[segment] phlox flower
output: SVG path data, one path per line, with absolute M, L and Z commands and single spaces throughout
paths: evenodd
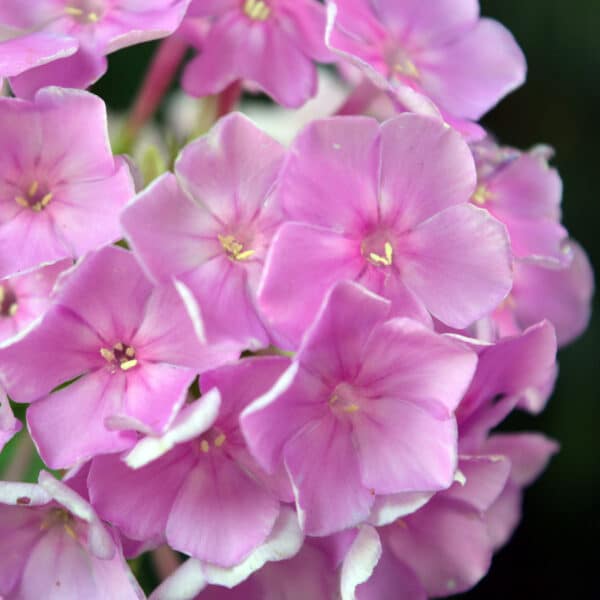
M 175 176 L 168 174 L 157 180 L 123 211 L 122 222 L 127 238 L 149 276 L 156 282 L 165 282 L 175 278 L 184 283 L 192 292 L 205 322 L 207 339 L 220 346 L 229 359 L 236 359 L 243 349 L 256 350 L 269 344 L 269 337 L 256 310 L 255 297 L 267 250 L 274 232 L 283 219 L 272 197 L 284 156 L 284 148 L 261 131 L 241 114 L 233 114 L 221 120 L 209 134 L 186 147 L 175 164 Z
M 324 43 L 325 19 L 323 7 L 315 0 L 197 0 L 190 11 L 193 16 L 209 19 L 210 29 L 202 41 L 199 55 L 187 67 L 184 73 L 182 84 L 186 92 L 195 96 L 204 96 L 219 93 L 232 83 L 241 79 L 256 85 L 280 104 L 290 107 L 299 107 L 316 93 L 317 75 L 313 60 L 328 61 L 330 57 Z
M 7 600 L 37 600 L 41 598 L 84 598 L 92 600 L 104 600 L 109 597 L 129 600 L 142 599 L 144 595 L 130 572 L 114 533 L 105 526 L 88 503 L 64 483 L 57 480 L 43 470 L 39 477 L 39 485 L 7 482 L 0 482 L 0 552 L 2 556 L 2 568 L 0 572 L 0 594 Z
M 392 91 L 402 99 L 420 97 L 432 101 L 449 120 L 477 120 L 507 94 L 523 83 L 526 69 L 525 58 L 510 32 L 495 20 L 479 18 L 479 1 L 473 0 L 328 0 L 328 41 L 331 48 L 361 67 L 369 77 L 383 88 Z
M 72 261 L 67 259 L 28 272 L 21 275 L 0 279 L 0 342 L 12 337 L 22 330 L 45 312 L 51 304 L 51 293 L 59 275 L 72 265 Z
M 140 540 L 165 540 L 175 549 L 190 555 L 209 565 L 230 569 L 244 561 L 272 532 L 280 513 L 280 498 L 289 502 L 293 497 L 286 477 L 265 475 L 249 454 L 239 428 L 238 420 L 241 410 L 254 398 L 267 390 L 288 365 L 288 360 L 280 357 L 270 357 L 244 360 L 235 365 L 202 374 L 203 396 L 183 409 L 169 430 L 161 437 L 146 437 L 128 454 L 124 463 L 118 456 L 99 457 L 93 460 L 89 478 L 91 498 L 101 515 L 115 524 L 130 538 Z
M 469 384 L 475 368 L 475 355 L 466 348 L 409 319 L 388 319 L 390 303 L 352 282 L 342 282 L 333 288 L 315 322 L 307 334 L 292 364 L 270 390 L 247 408 L 241 415 L 242 430 L 252 453 L 265 470 L 272 472 L 284 463 L 292 482 L 300 522 L 306 534 L 322 536 L 356 525 L 369 517 L 378 496 L 401 496 L 406 492 L 431 492 L 448 487 L 453 481 L 456 465 L 456 427 L 453 412 Z
M 361 117 L 341 117 L 312 122 L 293 143 L 283 169 L 276 195 L 287 220 L 276 234 L 271 245 L 259 291 L 259 307 L 284 347 L 296 347 L 318 310 L 326 291 L 336 282 L 345 279 L 358 281 L 374 292 L 392 300 L 395 314 L 430 322 L 429 313 L 449 325 L 462 328 L 491 312 L 508 293 L 512 282 L 510 247 L 503 224 L 468 202 L 475 189 L 475 167 L 468 146 L 458 134 L 433 118 L 405 113 L 380 125 L 375 120 Z
M 3 0 L 0 10 L 0 28 L 10 32 L 1 37 L 10 39 L 0 44 L 3 60 L 0 64 L 0 75 L 10 76 L 11 86 L 18 96 L 31 98 L 38 89 L 50 85 L 78 88 L 86 88 L 103 75 L 107 68 L 106 55 L 119 49 L 146 41 L 164 37 L 176 30 L 184 16 L 190 0 L 64 0 Z M 5 59 L 7 66 L 2 65 Z
M 168 425 L 185 399 L 188 388 L 199 370 L 211 366 L 212 357 L 198 337 L 199 326 L 191 320 L 179 295 L 172 286 L 154 287 L 145 277 L 131 253 L 115 247 L 107 247 L 85 257 L 67 276 L 63 276 L 54 297 L 53 307 L 23 334 L 0 347 L 0 377 L 13 401 L 33 403 L 27 413 L 29 429 L 44 461 L 52 468 L 65 468 L 104 452 L 115 452 L 132 446 L 137 438 L 133 432 L 119 430 L 120 424 L 127 417 L 148 430 L 160 431 Z M 55 388 L 74 379 L 73 383 L 53 392 Z
M 571 247 L 567 243 L 568 233 L 560 223 L 561 213 L 562 183 L 557 171 L 549 166 L 547 149 L 539 146 L 526 154 L 497 147 L 490 139 L 473 146 L 478 172 L 478 182 L 476 190 L 471 199 L 474 204 L 487 210 L 507 227 L 514 255 L 519 258 L 549 263 L 553 266 L 567 266 L 572 258 Z
M 0 98 L 0 234 L 0 278 L 68 257 L 75 258 L 106 243 L 116 241 L 121 236 L 118 218 L 119 211 L 134 194 L 133 181 L 124 160 L 112 156 L 107 133 L 106 108 L 101 99 L 86 92 L 49 88 L 40 91 L 32 102 L 16 99 Z
M 507 336 L 514 335 L 543 319 L 550 321 L 555 327 L 559 346 L 567 345 L 584 332 L 590 321 L 594 288 L 594 274 L 588 256 L 578 243 L 570 239 L 562 250 L 572 258 L 570 264 L 566 266 L 553 265 L 538 261 L 515 260 L 513 286 L 509 295 L 492 314 L 488 322 L 493 334 L 497 336 Z

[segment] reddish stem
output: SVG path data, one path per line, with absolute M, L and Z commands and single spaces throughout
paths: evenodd
M 127 125 L 128 134 L 133 138 L 156 111 L 158 107 L 174 78 L 187 50 L 188 44 L 183 38 L 176 35 L 171 35 L 162 42 L 154 56 L 139 93 Z
M 242 89 L 241 80 L 237 80 L 232 83 L 219 94 L 217 98 L 217 119 L 233 111 L 241 95 Z

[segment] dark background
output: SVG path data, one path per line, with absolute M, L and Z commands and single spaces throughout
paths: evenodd
M 594 315 L 588 332 L 560 354 L 560 375 L 556 392 L 544 414 L 539 418 L 520 417 L 508 422 L 508 428 L 540 430 L 561 442 L 562 449 L 543 476 L 526 494 L 524 509 L 525 518 L 509 545 L 496 556 L 490 574 L 472 591 L 460 597 L 469 600 L 583 598 L 600 598 L 596 575 L 600 553 L 600 395 L 596 378 L 600 373 L 600 304 L 596 297 Z M 495 132 L 503 143 L 523 148 L 542 142 L 556 147 L 555 162 L 564 180 L 564 221 L 572 236 L 580 241 L 589 254 L 596 271 L 600 271 L 600 205 L 598 199 L 600 172 L 597 156 L 600 145 L 600 122 L 597 115 L 600 102 L 600 0 L 481 0 L 482 14 L 499 19 L 512 31 L 527 56 L 529 71 L 527 84 L 504 101 L 484 121 Z M 111 57 L 110 71 L 95 89 L 113 107 L 125 108 L 133 97 L 153 49 L 152 43 L 122 51 Z

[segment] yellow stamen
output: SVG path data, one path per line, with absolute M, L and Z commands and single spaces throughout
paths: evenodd
M 229 257 L 235 260 L 242 261 L 247 260 L 256 252 L 253 250 L 245 250 L 243 245 L 231 235 L 223 236 L 219 234 L 218 238 L 223 248 Z
M 81 9 L 76 7 L 65 7 L 64 12 L 68 15 L 78 17 L 82 16 L 85 12 Z
M 30 186 L 28 190 L 28 195 L 31 197 L 35 196 L 39 188 L 39 183 L 38 181 L 34 181 Z
M 4 301 L 5 295 L 6 294 L 5 289 L 4 287 L 0 285 L 0 304 Z
M 9 317 L 10 316 L 12 317 L 17 313 L 18 309 L 18 304 L 16 303 L 12 303 L 8 310 Z
M 349 413 L 354 413 L 360 410 L 360 408 L 357 404 L 353 403 L 351 403 L 343 408 L 343 411 Z
M 207 440 L 203 439 L 200 443 L 201 450 L 205 453 L 208 453 L 210 450 L 210 446 Z
M 224 433 L 222 433 L 214 440 L 214 444 L 216 448 L 220 447 L 225 443 L 226 439 L 226 437 Z
M 41 199 L 40 203 L 43 208 L 47 206 L 51 201 L 53 197 L 53 195 L 52 193 L 48 193 Z
M 98 14 L 94 12 L 90 12 L 89 14 L 88 12 L 87 18 L 89 21 L 94 23 L 98 21 L 99 20 L 99 16 Z
M 138 361 L 135 359 L 127 361 L 121 363 L 120 366 L 121 370 L 126 371 L 131 369 L 138 365 Z
M 101 356 L 108 362 L 112 362 L 115 360 L 115 356 L 113 352 L 112 351 L 105 348 L 101 348 L 100 351 Z
M 393 70 L 402 75 L 414 78 L 419 78 L 420 74 L 415 64 L 408 58 L 405 58 L 393 65 Z
M 126 356 L 130 357 L 128 358 L 133 358 L 135 355 L 135 349 L 131 347 L 127 347 L 127 348 L 125 351 Z
M 118 351 L 122 351 L 124 350 L 124 346 L 123 343 L 119 342 L 115 343 L 117 344 L 114 344 L 113 348 Z
M 255 20 L 263 21 L 269 18 L 271 11 L 268 5 L 262 0 L 246 0 L 244 7 L 244 11 L 247 16 L 252 19 Z
M 16 203 L 21 206 L 27 208 L 29 208 L 29 203 L 25 198 L 21 196 L 17 196 L 15 199 Z
M 64 523 L 64 528 L 67 533 L 72 539 L 76 540 L 77 536 L 75 531 L 72 526 L 68 523 Z
M 379 265 L 390 266 L 393 261 L 393 248 L 390 242 L 386 242 L 384 245 L 385 256 L 381 256 L 375 253 L 371 252 L 369 255 L 369 259 L 374 263 Z
M 476 190 L 471 198 L 473 202 L 481 206 L 485 205 L 486 203 L 493 195 L 484 183 L 477 186 Z

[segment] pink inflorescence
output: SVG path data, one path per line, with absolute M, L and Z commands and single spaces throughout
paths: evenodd
M 522 492 L 542 471 L 559 446 L 539 433 L 503 433 L 495 430 L 512 411 L 541 412 L 551 394 L 557 377 L 556 350 L 585 331 L 589 317 L 594 278 L 586 255 L 561 224 L 561 181 L 546 146 L 523 152 L 502 146 L 475 121 L 524 80 L 525 60 L 515 40 L 501 24 L 480 17 L 477 0 L 192 0 L 4 0 L 0 9 L 0 70 L 16 97 L 0 97 L 0 449 L 14 436 L 30 436 L 47 469 L 61 469 L 61 481 L 42 469 L 37 483 L 0 482 L 0 597 L 7 600 L 145 598 L 126 561 L 152 550 L 162 580 L 151 599 L 418 600 L 464 592 L 486 575 L 493 553 L 507 542 L 519 521 Z M 172 34 L 198 51 L 181 76 L 184 91 L 203 98 L 211 121 L 179 154 L 172 167 L 147 176 L 147 163 L 112 155 L 105 103 L 85 89 L 107 69 L 105 55 L 124 46 Z M 299 107 L 317 93 L 317 62 L 333 62 L 346 100 L 337 113 L 323 112 L 321 95 L 310 104 L 317 117 L 301 128 L 280 106 L 268 109 L 297 131 L 287 148 L 242 113 L 230 111 L 242 92 L 263 91 L 284 107 Z M 157 81 L 169 57 L 168 40 L 149 80 Z M 19 418 L 10 402 L 28 404 L 26 433 Z M 181 566 L 174 550 L 189 557 Z

